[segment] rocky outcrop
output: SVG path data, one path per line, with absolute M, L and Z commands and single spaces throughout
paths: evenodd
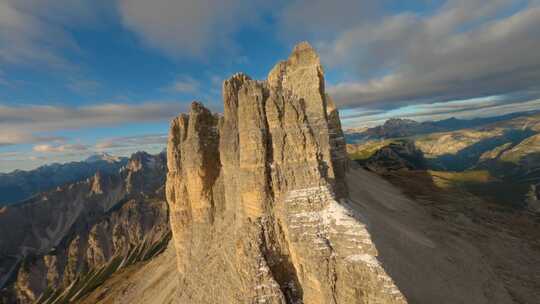
M 83 181 L 62 186 L 52 191 L 43 193 L 28 201 L 15 206 L 6 207 L 0 215 L 0 262 L 0 283 L 4 289 L 1 293 L 8 303 L 34 303 L 39 299 L 40 303 L 71 302 L 91 290 L 116 270 L 132 263 L 149 258 L 164 249 L 170 236 L 170 228 L 168 224 L 168 212 L 164 190 L 166 166 L 165 154 L 153 156 L 142 152 L 134 154 L 126 165 L 114 174 L 97 172 L 94 176 Z
M 415 147 L 414 142 L 410 141 L 402 141 L 389 144 L 376 151 L 370 158 L 365 161 L 365 167 L 372 171 L 379 172 L 402 170 L 426 170 L 427 168 L 426 161 L 421 151 Z
M 370 128 L 359 128 L 347 130 L 347 135 L 351 142 L 361 142 L 366 140 L 385 139 L 409 137 L 433 133 L 446 132 L 468 129 L 489 129 L 493 128 L 514 129 L 530 129 L 536 132 L 540 131 L 540 116 L 536 110 L 529 112 L 521 112 L 491 117 L 467 119 L 458 119 L 454 117 L 437 121 L 430 121 L 418 122 L 410 119 L 394 118 L 387 120 L 384 124 Z
M 535 166 L 540 158 L 540 134 L 536 134 L 525 139 L 514 146 L 510 149 L 508 149 L 501 153 L 500 160 L 508 162 L 521 163 L 523 165 L 527 165 L 527 158 L 531 159 L 528 162 Z
M 485 161 L 494 160 L 498 159 L 504 152 L 512 147 L 512 143 L 510 142 L 499 146 L 491 150 L 484 152 L 480 157 L 479 162 Z
M 300 43 L 288 60 L 280 63 L 271 71 L 266 81 L 256 81 L 243 74 L 236 74 L 223 84 L 224 116 L 213 114 L 199 103 L 193 103 L 189 115 L 182 114 L 171 123 L 167 153 L 168 169 L 166 193 L 170 209 L 170 218 L 180 277 L 179 298 L 180 303 L 403 303 L 407 302 L 377 259 L 377 251 L 360 215 L 350 207 L 344 176 L 348 166 L 342 132 L 339 123 L 339 114 L 325 92 L 323 71 L 316 53 L 308 43 Z
M 406 119 L 394 118 L 388 120 L 382 125 L 367 129 L 367 130 L 363 132 L 364 137 L 375 138 L 395 138 L 404 137 L 421 134 L 433 132 L 442 131 L 442 128 L 439 128 L 432 123 L 420 123 L 410 119 Z

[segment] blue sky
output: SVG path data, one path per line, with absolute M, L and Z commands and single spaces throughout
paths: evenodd
M 138 150 L 157 152 L 163 149 L 169 120 L 187 107 L 192 100 L 200 100 L 217 112 L 221 110 L 220 84 L 233 73 L 241 71 L 262 80 L 277 61 L 286 58 L 295 43 L 306 39 L 319 50 L 325 68 L 328 90 L 341 108 L 345 127 L 362 127 L 378 124 L 391 117 L 406 117 L 420 120 L 441 119 L 453 116 L 467 118 L 504 114 L 509 112 L 539 109 L 540 81 L 540 3 L 536 0 L 460 0 L 434 1 L 294 0 L 290 1 L 230 0 L 173 1 L 169 0 L 0 0 L 0 172 L 33 168 L 47 163 L 81 160 L 96 152 L 126 155 Z

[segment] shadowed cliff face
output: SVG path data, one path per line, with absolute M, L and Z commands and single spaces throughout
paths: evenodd
M 300 43 L 288 60 L 280 63 L 271 71 L 267 81 L 256 81 L 243 74 L 235 75 L 223 83 L 224 116 L 214 115 L 198 103 L 193 103 L 189 115 L 183 114 L 172 121 L 168 146 L 168 171 L 166 191 L 180 278 L 180 302 L 201 303 L 406 303 L 405 299 L 376 259 L 377 251 L 359 215 L 350 208 L 344 176 L 349 166 L 337 110 L 325 92 L 323 71 L 318 56 L 308 43 Z

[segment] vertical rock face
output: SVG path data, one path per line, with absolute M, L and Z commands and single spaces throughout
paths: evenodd
M 257 81 L 238 73 L 223 83 L 224 113 L 221 117 L 212 114 L 199 103 L 193 103 L 189 115 L 182 114 L 171 123 L 168 147 L 168 171 L 166 191 L 180 277 L 180 303 L 406 303 L 405 299 L 376 259 L 377 251 L 363 222 L 347 202 L 347 189 L 344 178 L 347 167 L 345 147 L 337 110 L 325 92 L 323 72 L 318 55 L 308 43 L 300 43 L 288 60 L 280 63 L 272 70 L 266 81 Z

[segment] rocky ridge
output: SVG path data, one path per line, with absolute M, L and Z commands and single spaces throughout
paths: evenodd
M 165 200 L 164 188 L 166 167 L 165 154 L 154 156 L 141 152 L 133 155 L 125 166 L 114 173 L 97 172 L 94 176 L 82 181 L 61 186 L 54 190 L 46 192 L 18 205 L 6 207 L 0 213 L 0 262 L 0 302 L 13 303 L 53 303 L 72 302 L 94 288 L 115 271 L 132 263 L 152 257 L 164 249 L 170 237 L 170 229 L 168 223 L 168 210 Z
M 193 103 L 189 115 L 182 114 L 172 121 L 167 152 L 168 170 L 166 191 L 180 280 L 179 301 L 184 303 L 250 303 L 406 303 L 405 298 L 377 259 L 377 251 L 360 213 L 350 207 L 345 179 L 348 163 L 338 112 L 324 89 L 324 76 L 318 55 L 308 43 L 298 44 L 289 59 L 276 65 L 265 81 L 256 81 L 243 74 L 236 74 L 223 84 L 224 115 L 213 114 L 199 103 Z
M 92 177 L 96 172 L 107 173 L 107 174 L 116 172 L 127 163 L 127 158 L 110 156 L 104 157 L 103 156 L 91 157 L 85 161 L 62 164 L 57 163 L 46 165 L 30 171 L 16 170 L 9 173 L 0 173 L 0 207 L 20 203 L 28 200 L 33 196 L 42 192 L 49 191 L 57 187 L 70 183 L 74 183 Z
M 370 158 L 363 162 L 363 165 L 370 170 L 376 172 L 381 172 L 400 170 L 424 170 L 427 168 L 425 159 L 422 152 L 414 146 L 414 142 L 405 140 L 388 144 L 375 152 Z
M 367 140 L 384 139 L 398 138 L 415 136 L 433 133 L 446 133 L 463 129 L 502 128 L 516 128 L 514 129 L 526 128 L 538 130 L 539 126 L 539 110 L 533 111 L 520 112 L 497 116 L 484 118 L 464 119 L 450 118 L 437 121 L 430 121 L 418 122 L 410 119 L 396 118 L 391 118 L 381 125 L 370 128 L 347 129 L 346 135 L 351 143 L 364 142 Z

